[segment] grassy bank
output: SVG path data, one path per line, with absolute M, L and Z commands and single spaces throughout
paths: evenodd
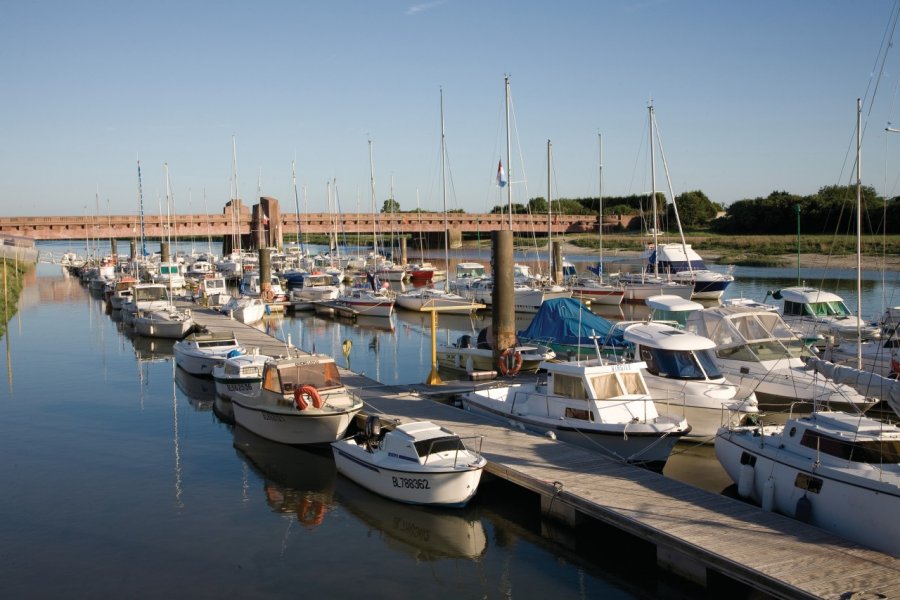
M 716 256 L 719 263 L 753 266 L 781 266 L 784 262 L 783 256 L 798 253 L 798 241 L 796 236 L 784 235 L 751 235 L 741 236 L 701 233 L 685 235 L 686 241 L 703 256 Z M 823 235 L 802 235 L 799 241 L 801 254 L 812 254 L 832 256 L 850 256 L 856 253 L 855 237 Z M 861 245 L 862 253 L 867 256 L 900 255 L 900 235 L 883 236 L 864 236 Z M 613 234 L 603 236 L 603 249 L 616 249 L 628 251 L 640 251 L 649 238 L 633 235 Z M 587 249 L 599 249 L 599 240 L 597 236 L 571 236 L 565 240 L 575 246 Z M 677 238 L 667 237 L 666 242 L 680 242 Z
M 4 300 L 0 308 L 0 335 L 5 335 L 8 321 L 16 314 L 18 300 L 24 285 L 24 275 L 33 265 L 4 259 L 0 259 L 0 291 Z

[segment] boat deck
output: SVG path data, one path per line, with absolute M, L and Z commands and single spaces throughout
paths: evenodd
M 752 505 L 688 485 L 647 470 L 615 462 L 589 450 L 511 429 L 500 423 L 433 400 L 407 386 L 387 386 L 341 368 L 344 383 L 365 400 L 367 413 L 401 421 L 428 420 L 447 427 L 462 436 L 484 435 L 482 452 L 489 462 L 486 471 L 541 495 L 543 508 L 572 523 L 587 517 L 617 528 L 657 546 L 657 559 L 671 569 L 702 581 L 709 570 L 772 595 L 785 598 L 844 598 L 861 597 L 900 598 L 900 560 L 868 549 L 792 519 L 764 511 Z M 195 309 L 195 320 L 211 330 L 232 330 L 246 347 L 259 347 L 261 353 L 286 353 L 285 344 L 252 327 L 228 319 L 216 312 Z

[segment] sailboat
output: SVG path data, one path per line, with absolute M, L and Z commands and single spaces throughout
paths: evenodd
M 651 264 L 647 263 L 638 273 L 621 273 L 618 277 L 619 283 L 623 285 L 625 292 L 624 300 L 643 303 L 648 297 L 660 295 L 675 295 L 689 300 L 693 294 L 694 288 L 693 284 L 676 282 L 669 278 L 663 277 L 659 270 L 659 262 Z M 653 242 L 651 248 L 658 247 L 658 233 L 659 227 L 657 194 L 655 183 L 655 116 L 654 107 L 650 103 L 649 110 L 651 189 L 650 199 L 652 206 L 652 229 Z
M 883 517 L 900 512 L 900 428 L 893 424 L 846 412 L 815 409 L 809 416 L 789 418 L 785 425 L 758 425 L 722 428 L 717 435 L 715 449 L 718 460 L 738 487 L 738 493 L 762 504 L 764 509 L 777 511 L 823 528 L 867 546 L 900 557 L 900 522 Z M 857 100 L 857 238 L 860 234 L 861 167 L 861 101 Z M 857 269 L 857 282 L 859 290 L 861 274 Z M 858 268 L 861 253 L 857 245 Z
M 135 331 L 140 335 L 152 337 L 182 339 L 192 328 L 194 323 L 190 310 L 177 308 L 171 300 L 174 284 L 173 279 L 168 279 L 168 297 L 169 301 L 164 307 L 151 309 L 137 312 L 134 316 L 132 322 Z M 169 176 L 168 163 L 165 164 L 167 215 L 171 219 L 172 197 Z M 135 296 L 137 300 L 137 290 Z
M 568 286 L 572 293 L 572 297 L 583 301 L 587 300 L 596 305 L 618 306 L 625 297 L 625 289 L 621 285 L 613 284 L 603 280 L 603 226 L 602 217 L 603 213 L 602 164 L 602 136 L 598 133 L 598 141 L 600 146 L 599 189 L 598 233 L 599 245 L 599 260 L 596 268 L 595 277 L 576 276 L 572 279 L 567 281 Z

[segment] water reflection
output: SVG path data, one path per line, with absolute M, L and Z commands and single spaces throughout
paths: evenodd
M 216 396 L 215 385 L 213 379 L 206 377 L 200 377 L 189 373 L 180 367 L 176 367 L 175 372 L 175 380 L 180 390 L 187 396 L 190 403 L 196 410 L 211 410 Z

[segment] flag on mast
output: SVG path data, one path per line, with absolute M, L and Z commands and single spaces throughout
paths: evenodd
M 504 169 L 502 165 L 502 160 L 498 162 L 497 180 L 497 184 L 499 187 L 503 187 L 507 185 L 507 178 Z

